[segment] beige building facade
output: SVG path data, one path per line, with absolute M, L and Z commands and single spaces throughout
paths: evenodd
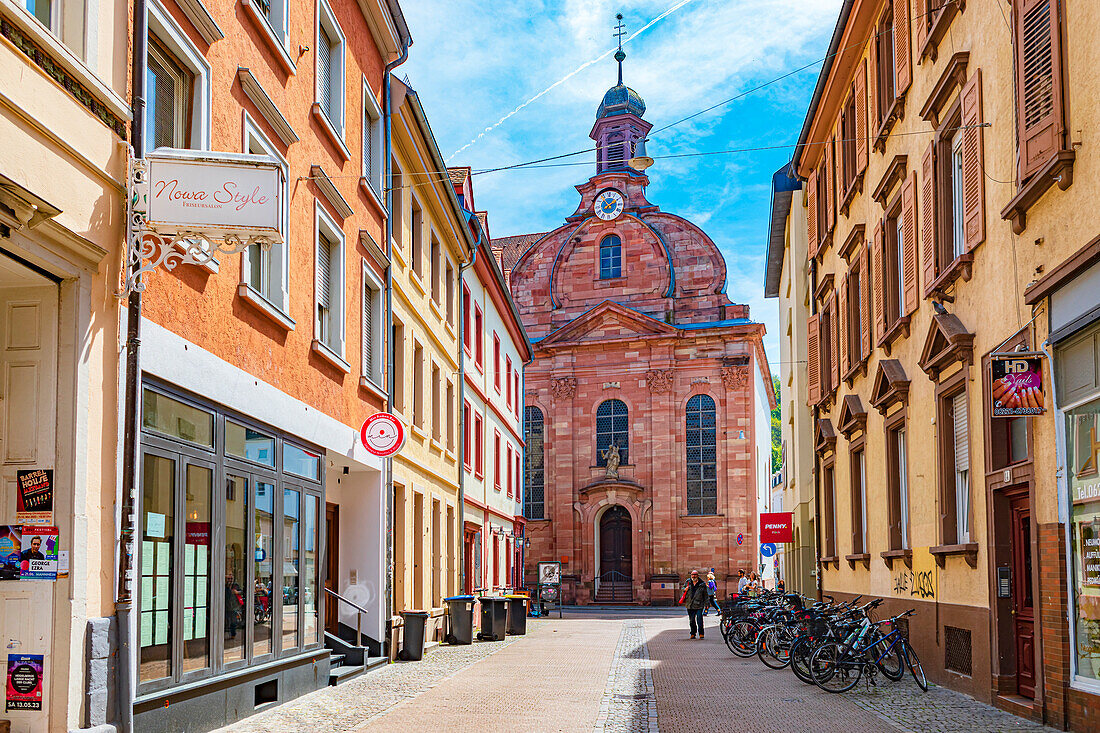
M 1096 384 L 1096 228 L 1089 214 L 1098 180 L 1086 140 L 1097 115 L 1095 29 L 1100 7 L 1076 0 L 1017 0 L 1007 7 L 978 2 L 939 5 L 918 0 L 845 1 L 827 63 L 819 79 L 793 163 L 806 195 L 793 200 L 806 214 L 809 303 L 805 346 L 809 370 L 805 391 L 795 395 L 794 405 L 811 419 L 822 593 L 844 597 L 860 594 L 885 598 L 884 614 L 916 607 L 909 633 L 931 679 L 1028 717 L 1080 731 L 1097 725 L 1095 569 L 1089 565 L 1096 542 L 1095 454 Z M 1033 355 L 1043 365 L 1042 395 L 991 376 L 994 354 Z M 782 312 L 797 294 L 780 292 Z M 1008 417 L 993 414 L 1018 408 L 1031 413 Z

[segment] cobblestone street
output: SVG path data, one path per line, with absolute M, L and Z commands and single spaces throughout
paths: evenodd
M 527 636 L 463 647 L 439 647 L 427 652 L 422 662 L 399 663 L 317 692 L 222 730 L 237 733 L 280 733 L 326 731 L 423 731 L 426 727 L 441 730 L 520 731 L 742 731 L 786 733 L 797 730 L 873 733 L 946 733 L 952 731 L 1044 731 L 1049 730 L 936 685 L 923 694 L 908 676 L 899 684 L 881 680 L 878 687 L 859 686 L 845 695 L 832 695 L 801 683 L 788 671 L 767 670 L 757 659 L 739 660 L 726 649 L 711 617 L 706 618 L 709 633 L 704 641 L 689 641 L 683 612 L 650 609 L 624 610 L 567 609 L 563 619 L 529 619 Z

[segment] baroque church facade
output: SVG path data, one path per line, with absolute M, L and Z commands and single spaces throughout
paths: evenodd
M 734 304 L 725 293 L 726 265 L 715 243 L 697 226 L 646 199 L 647 175 L 628 166 L 636 145 L 650 130 L 641 96 L 622 83 L 621 56 L 618 83 L 604 94 L 590 135 L 597 143 L 596 173 L 578 187 L 578 208 L 552 232 L 500 238 L 493 241 L 535 354 L 525 373 L 526 486 L 524 507 L 527 523 L 526 583 L 534 584 L 539 561 L 561 561 L 564 602 L 675 603 L 690 569 L 714 569 L 721 597 L 736 587 L 737 569 L 758 569 L 757 493 L 768 490 L 770 475 L 770 412 L 775 399 L 763 346 L 764 325 L 750 320 L 748 305 Z

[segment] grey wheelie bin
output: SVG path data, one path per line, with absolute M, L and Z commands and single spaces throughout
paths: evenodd
M 407 661 L 420 661 L 423 657 L 425 637 L 425 627 L 429 613 L 422 611 L 401 611 L 404 622 L 404 628 L 402 648 L 399 655 L 400 659 Z
M 525 635 L 526 631 L 527 604 L 529 600 L 527 595 L 520 594 L 506 595 L 507 605 L 507 610 L 506 633 L 509 635 Z
M 459 595 L 443 599 L 448 604 L 448 631 L 445 641 L 450 644 L 459 645 L 467 645 L 472 643 L 473 635 L 473 611 L 474 595 Z
M 507 601 L 504 597 L 494 596 L 480 596 L 479 600 L 481 604 L 481 630 L 476 637 L 480 640 L 502 641 L 505 637 L 507 618 Z

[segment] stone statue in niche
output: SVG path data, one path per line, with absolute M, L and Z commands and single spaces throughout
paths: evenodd
M 600 452 L 601 458 L 606 461 L 605 479 L 617 479 L 619 476 L 619 468 L 621 460 L 618 445 L 612 444 L 605 450 Z

